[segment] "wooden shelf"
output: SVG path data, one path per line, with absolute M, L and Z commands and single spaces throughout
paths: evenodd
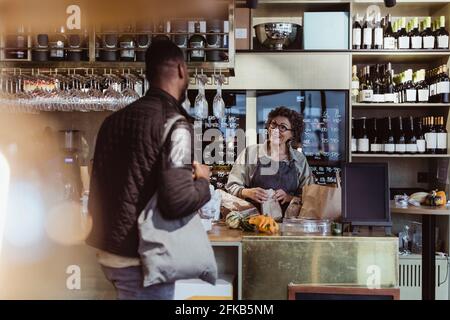
M 431 207 L 423 206 L 417 207 L 413 206 L 409 206 L 406 208 L 402 208 L 398 207 L 395 205 L 395 201 L 391 200 L 390 203 L 390 207 L 391 213 L 409 214 L 420 215 L 439 215 L 450 216 L 450 207 L 448 206 Z
M 352 154 L 351 156 L 354 158 L 450 158 L 450 154 L 404 154 L 406 155 L 398 154 Z
M 352 106 L 353 108 L 368 109 L 383 109 L 387 108 L 392 109 L 403 109 L 420 108 L 424 109 L 429 108 L 448 108 L 450 107 L 450 103 L 430 103 L 422 102 L 420 103 L 402 103 L 398 104 L 394 103 L 353 103 Z
M 450 50 L 353 50 L 352 52 L 353 64 L 376 63 L 384 63 L 388 62 L 405 64 L 412 63 L 428 63 L 446 59 L 450 58 Z

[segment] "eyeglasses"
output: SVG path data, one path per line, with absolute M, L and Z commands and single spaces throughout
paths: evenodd
M 291 131 L 293 130 L 288 128 L 283 124 L 279 124 L 274 121 L 272 121 L 269 125 L 270 129 L 276 129 L 278 128 L 281 133 L 283 133 L 287 131 Z

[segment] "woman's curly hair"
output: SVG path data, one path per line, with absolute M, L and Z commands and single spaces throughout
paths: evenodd
M 269 130 L 269 126 L 273 119 L 278 116 L 285 117 L 288 119 L 292 127 L 292 135 L 293 137 L 291 141 L 292 147 L 296 148 L 300 147 L 304 126 L 303 120 L 303 116 L 298 112 L 290 109 L 284 106 L 280 106 L 270 112 L 266 124 L 266 129 Z

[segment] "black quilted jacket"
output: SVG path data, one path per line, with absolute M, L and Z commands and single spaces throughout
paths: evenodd
M 180 142 L 176 146 L 169 138 L 161 149 L 164 122 L 170 117 L 178 113 L 187 118 L 178 122 L 172 127 L 180 132 L 193 131 L 192 126 L 188 121 L 189 117 L 174 98 L 164 91 L 153 88 L 142 98 L 130 105 L 106 118 L 100 129 L 97 137 L 89 196 L 89 211 L 93 219 L 93 228 L 86 242 L 90 246 L 115 254 L 128 257 L 138 257 L 138 235 L 137 218 L 155 192 L 158 190 L 160 209 L 167 219 L 174 219 L 186 216 L 199 209 L 210 199 L 209 183 L 206 179 L 192 180 L 192 165 L 182 165 L 170 161 L 170 155 L 180 151 Z M 191 148 L 191 152 L 188 156 L 193 158 L 193 142 L 186 148 Z

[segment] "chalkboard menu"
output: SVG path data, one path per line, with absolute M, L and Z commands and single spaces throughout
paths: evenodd
M 346 121 L 348 105 L 348 96 L 346 91 L 324 90 L 308 90 L 306 91 L 257 91 L 258 130 L 260 139 L 258 143 L 262 143 L 261 137 L 267 138 L 265 126 L 269 113 L 278 106 L 284 106 L 301 113 L 304 118 L 304 128 L 301 139 L 302 141 L 301 152 L 306 156 L 311 169 L 316 177 L 316 182 L 320 184 L 336 184 L 336 171 L 340 170 L 343 164 L 346 160 L 346 141 L 347 136 Z
M 213 113 L 212 107 L 214 98 L 216 94 L 216 90 L 207 90 L 205 95 L 209 105 L 208 117 L 203 119 L 197 119 L 194 124 L 194 132 L 195 136 L 194 147 L 196 154 L 201 156 L 201 162 L 212 167 L 212 171 L 211 184 L 217 189 L 224 189 L 226 183 L 228 179 L 228 175 L 239 153 L 237 140 L 238 132 L 245 133 L 246 96 L 245 92 L 229 91 L 223 91 L 222 95 L 226 108 L 224 117 L 220 119 L 212 115 Z M 189 91 L 189 98 L 192 104 L 195 99 L 197 91 Z

